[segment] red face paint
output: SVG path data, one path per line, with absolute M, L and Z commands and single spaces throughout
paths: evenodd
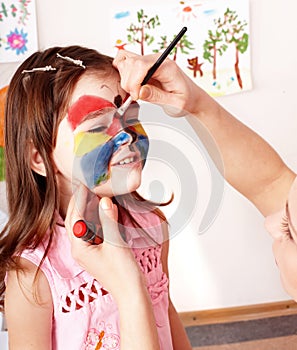
M 113 136 L 121 129 L 124 127 L 123 122 L 126 123 L 126 119 L 125 115 L 116 117 L 116 114 L 115 117 L 112 121 L 112 122 L 106 131 L 106 134 Z M 138 119 L 139 108 L 139 104 L 135 101 L 132 101 L 126 113 L 127 114 L 131 114 L 131 111 L 134 111 L 134 117 Z M 126 95 L 124 102 L 129 96 L 130 95 Z
M 73 130 L 81 123 L 82 123 L 84 119 L 89 113 L 97 111 L 107 107 L 115 107 L 113 103 L 109 101 L 99 97 L 97 96 L 85 95 L 83 96 L 82 96 L 69 108 L 68 113 L 68 120 Z

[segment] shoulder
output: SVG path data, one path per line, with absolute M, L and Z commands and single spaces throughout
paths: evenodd
M 25 298 L 27 302 L 34 304 L 38 304 L 45 305 L 51 304 L 51 293 L 48 281 L 44 273 L 32 262 L 26 259 L 21 257 L 19 260 L 19 268 L 16 270 L 12 270 L 7 273 L 6 299 L 8 299 L 13 295 L 14 297 L 22 299 Z
M 50 288 L 47 279 L 41 270 L 31 262 L 23 258 L 19 258 L 20 269 L 9 271 L 7 275 L 7 284 L 5 294 L 5 314 L 9 331 L 9 341 L 14 348 L 20 346 L 28 341 L 32 344 L 36 344 L 36 348 L 41 347 L 46 350 L 51 342 L 51 334 L 52 312 L 53 308 Z

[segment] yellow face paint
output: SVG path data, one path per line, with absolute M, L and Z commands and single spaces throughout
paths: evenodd
M 133 130 L 137 132 L 137 133 L 142 135 L 146 135 L 146 132 L 145 131 L 140 123 L 138 123 L 130 127 Z
M 88 153 L 100 145 L 106 143 L 110 138 L 111 140 L 111 136 L 103 133 L 96 133 L 80 132 L 75 135 L 74 143 L 74 152 L 76 156 L 80 157 L 87 153 Z

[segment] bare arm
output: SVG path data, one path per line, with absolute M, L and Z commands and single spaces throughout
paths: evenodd
M 146 288 L 142 283 L 139 285 L 131 285 L 131 291 L 128 292 L 127 290 L 123 293 L 122 298 L 117 300 L 119 310 L 120 318 L 121 345 L 121 349 L 134 350 L 132 349 L 156 350 L 160 350 L 159 343 L 153 311 L 150 298 Z
M 52 318 L 52 305 L 51 292 L 46 278 L 42 272 L 38 273 L 37 284 L 33 286 L 33 281 L 37 267 L 29 261 L 22 259 L 22 266 L 26 269 L 22 272 L 10 271 L 8 274 L 8 280 L 5 295 L 5 315 L 7 322 L 9 342 L 9 350 L 37 350 L 41 349 L 48 350 L 52 349 L 51 342 Z
M 168 311 L 171 330 L 172 339 L 173 347 L 176 350 L 182 349 L 185 350 L 191 350 L 192 348 L 184 327 L 182 324 L 178 314 L 169 296 L 169 307 Z M 162 224 L 163 232 L 164 242 L 162 246 L 162 255 L 161 257 L 163 270 L 169 277 L 168 266 L 168 260 L 169 242 L 168 225 L 165 223 Z
M 278 154 L 264 139 L 233 116 L 203 91 L 198 91 L 200 100 L 198 100 L 199 110 L 195 115 L 189 115 L 187 119 L 202 141 L 215 162 L 220 166 L 220 160 L 217 159 L 221 157 L 224 166 L 220 170 L 227 181 L 237 190 L 253 203 L 260 211 L 265 216 L 277 211 L 284 207 L 288 194 L 288 192 L 296 175 L 287 167 Z
M 283 207 L 295 174 L 286 166 L 277 153 L 267 142 L 229 113 L 211 97 L 194 83 L 173 61 L 167 59 L 159 68 L 148 85 L 140 86 L 141 82 L 147 71 L 157 59 L 157 55 L 138 56 L 124 50 L 120 50 L 114 61 L 114 65 L 120 71 L 122 87 L 132 95 L 135 99 L 139 98 L 146 101 L 162 105 L 167 113 L 173 116 L 187 115 L 187 119 L 208 150 L 214 161 L 228 182 L 252 202 L 260 211 L 265 216 L 278 210 Z M 218 156 L 219 151 L 223 166 L 221 166 Z

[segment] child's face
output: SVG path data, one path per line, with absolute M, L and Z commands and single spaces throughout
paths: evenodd
M 124 99 L 126 95 L 125 91 L 120 88 L 119 77 L 115 74 L 105 79 L 89 75 L 82 76 L 73 92 L 68 113 L 59 125 L 56 146 L 54 152 L 54 159 L 58 171 L 69 186 L 78 180 L 99 196 L 111 196 L 129 193 L 137 189 L 140 185 L 142 168 L 147 155 L 148 147 L 148 139 L 146 134 L 138 120 L 138 105 L 133 103 L 123 117 L 116 116 L 115 98 Z

